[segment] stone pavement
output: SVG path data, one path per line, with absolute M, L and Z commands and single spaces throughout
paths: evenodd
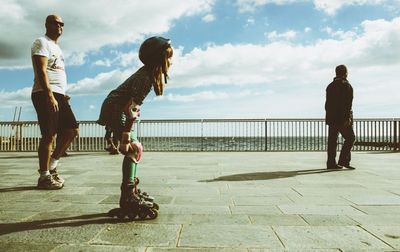
M 353 154 L 353 163 L 358 169 L 352 170 L 328 171 L 324 169 L 325 152 L 255 153 L 217 152 L 197 153 L 144 153 L 138 172 L 141 182 L 140 187 L 155 197 L 160 206 L 159 218 L 149 221 L 124 222 L 106 217 L 107 211 L 118 206 L 122 156 L 111 156 L 105 153 L 73 153 L 68 157 L 61 160 L 60 173 L 67 180 L 63 190 L 47 191 L 35 189 L 38 174 L 36 153 L 3 153 L 0 158 L 0 251 L 224 251 L 377 251 L 400 251 L 400 153 L 378 152 L 357 152 Z

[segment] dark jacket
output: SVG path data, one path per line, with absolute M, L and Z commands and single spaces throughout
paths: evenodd
M 326 114 L 325 121 L 327 125 L 331 125 L 340 126 L 344 125 L 344 123 L 350 119 L 353 120 L 352 109 L 353 93 L 353 89 L 350 83 L 344 78 L 335 77 L 333 81 L 328 86 L 326 89 L 326 99 L 325 108 Z
M 120 123 L 119 119 L 116 118 L 124 118 L 123 113 L 123 109 L 131 98 L 136 104 L 141 105 L 146 97 L 152 89 L 152 82 L 150 77 L 149 72 L 145 66 L 143 66 L 133 74 L 120 85 L 115 89 L 111 91 L 103 102 L 99 118 L 97 121 L 98 124 L 103 125 L 107 125 L 114 129 L 116 127 L 110 126 L 116 123 Z

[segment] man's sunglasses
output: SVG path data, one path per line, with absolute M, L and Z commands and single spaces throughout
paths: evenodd
M 62 22 L 57 21 L 53 21 L 54 24 L 57 24 L 61 26 L 62 27 L 64 27 L 64 23 Z

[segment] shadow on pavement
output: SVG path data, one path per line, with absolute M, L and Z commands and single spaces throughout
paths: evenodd
M 218 177 L 210 180 L 201 180 L 198 182 L 205 182 L 228 181 L 241 181 L 262 180 L 266 180 L 284 178 L 294 177 L 300 175 L 305 175 L 322 173 L 340 171 L 345 171 L 342 169 L 333 170 L 323 169 L 309 169 L 307 170 L 288 171 L 270 172 L 258 172 L 250 173 L 236 174 Z
M 77 216 L 60 218 L 43 220 L 31 221 L 22 222 L 16 223 L 0 223 L 0 236 L 3 235 L 18 232 L 33 230 L 37 230 L 53 228 L 66 227 L 74 227 L 92 224 L 96 224 L 119 223 L 125 221 L 114 218 L 108 217 L 107 213 L 98 213 L 96 214 L 88 214 Z M 126 223 L 129 220 L 125 220 Z
M 2 188 L 0 188 L 0 193 L 7 192 L 23 191 L 34 190 L 38 190 L 36 186 L 21 186 L 19 187 Z
M 385 151 L 372 151 L 364 152 L 361 154 L 396 154 L 400 153 L 400 150 L 387 150 Z
M 0 159 L 22 159 L 26 158 L 28 159 L 33 158 L 37 158 L 37 155 L 30 155 L 22 156 L 24 155 L 19 156 L 19 155 L 17 156 L 14 155 L 10 156 L 4 156 L 0 157 Z

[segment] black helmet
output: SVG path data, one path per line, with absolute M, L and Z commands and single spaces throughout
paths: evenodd
M 145 40 L 141 45 L 139 51 L 139 58 L 142 62 L 143 64 L 148 65 L 156 65 L 160 63 L 161 63 L 164 58 L 163 51 L 171 45 L 171 40 L 162 37 L 156 36 L 155 37 L 151 37 Z

